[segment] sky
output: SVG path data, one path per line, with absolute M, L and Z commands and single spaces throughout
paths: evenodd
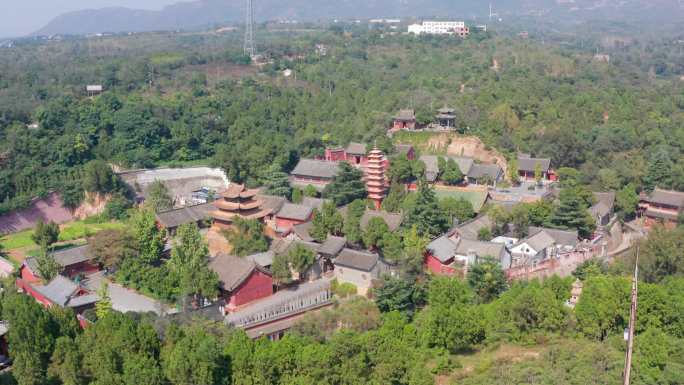
M 53 18 L 63 13 L 77 10 L 92 9 L 115 6 L 121 6 L 139 9 L 161 9 L 163 6 L 179 2 L 179 0 L 0 0 L 0 37 L 17 37 L 29 34 L 39 29 L 48 23 Z

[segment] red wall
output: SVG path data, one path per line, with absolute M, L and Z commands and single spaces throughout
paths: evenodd
M 251 273 L 250 277 L 231 293 L 228 302 L 228 308 L 234 308 L 261 298 L 267 297 L 273 294 L 273 282 L 272 277 L 256 269 Z
M 451 276 L 456 274 L 460 272 L 460 270 L 453 267 L 442 264 L 437 258 L 428 253 L 426 254 L 425 263 L 427 269 L 434 274 L 439 275 L 446 275 Z
M 282 230 L 283 229 L 288 231 L 291 230 L 294 225 L 301 224 L 309 221 L 311 218 L 310 216 L 304 221 L 292 219 L 284 218 L 276 216 L 275 220 L 276 226 L 278 230 Z
M 21 289 L 26 293 L 31 296 L 37 301 L 47 308 L 52 306 L 52 302 L 36 291 L 31 287 L 30 283 L 20 278 L 16 280 L 16 286 Z
M 393 128 L 396 130 L 401 129 L 415 129 L 415 121 L 407 121 L 395 120 L 393 124 Z
M 29 268 L 25 265 L 20 266 L 20 275 L 22 280 L 28 283 L 37 283 L 41 282 L 41 280 L 33 274 Z

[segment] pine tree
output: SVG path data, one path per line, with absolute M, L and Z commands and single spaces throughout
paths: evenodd
M 405 189 L 403 185 L 399 183 L 392 183 L 389 190 L 387 197 L 383 200 L 382 205 L 383 210 L 390 212 L 399 212 L 401 208 L 401 205 L 404 200 L 406 193 Z
M 649 162 L 648 171 L 644 179 L 644 189 L 650 192 L 656 187 L 661 186 L 659 187 L 669 188 L 671 184 L 671 171 L 673 166 L 672 161 L 666 149 L 662 148 L 654 153 Z
M 265 178 L 264 183 L 267 193 L 272 195 L 285 197 L 289 199 L 292 193 L 292 189 L 289 182 L 288 175 L 284 172 L 283 172 L 278 164 L 273 164 L 270 168 Z
M 570 229 L 576 229 L 581 237 L 586 238 L 590 237 L 595 227 L 595 222 L 589 213 L 585 202 L 577 188 L 567 188 L 561 190 L 559 198 L 559 204 L 555 209 L 550 219 L 552 225 L 559 228 Z
M 520 181 L 519 170 L 518 159 L 514 158 L 509 162 L 507 170 L 508 176 L 510 180 L 513 185 L 517 185 Z
M 460 168 L 456 162 L 453 158 L 449 158 L 446 162 L 444 170 L 441 174 L 441 180 L 445 183 L 449 185 L 455 185 L 459 183 L 463 180 L 464 176 Z
M 141 261 L 147 264 L 153 264 L 158 261 L 164 248 L 166 234 L 165 230 L 161 230 L 157 227 L 155 215 L 151 210 L 145 209 L 140 209 L 131 217 L 131 224 L 133 229 L 133 233 L 136 240 Z
M 418 232 L 423 235 L 436 236 L 447 230 L 450 224 L 446 215 L 439 207 L 438 202 L 433 189 L 426 182 L 421 182 L 418 189 L 415 203 L 407 210 L 406 221 L 407 226 L 416 226 Z
M 112 307 L 112 303 L 108 293 L 108 283 L 104 281 L 98 290 L 97 293 L 100 298 L 96 305 L 96 314 L 98 319 L 102 319 L 106 317 L 111 311 Z
M 365 198 L 367 193 L 365 185 L 362 179 L 362 172 L 346 162 L 340 162 L 339 167 L 339 171 L 331 183 L 327 185 L 324 191 L 324 196 L 332 200 L 335 204 L 339 206 L 347 204 L 353 201 L 353 200 Z

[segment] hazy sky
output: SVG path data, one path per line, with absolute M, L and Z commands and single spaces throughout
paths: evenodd
M 99 8 L 113 6 L 121 6 L 140 9 L 159 9 L 165 5 L 176 3 L 180 0 L 0 0 L 0 37 L 13 37 L 25 35 L 38 30 L 56 16 L 63 13 L 78 10 Z

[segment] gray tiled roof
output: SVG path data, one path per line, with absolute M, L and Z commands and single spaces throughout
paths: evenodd
M 391 213 L 384 211 L 366 210 L 361 218 L 360 222 L 360 226 L 362 230 L 366 230 L 369 222 L 372 218 L 379 218 L 383 219 L 388 226 L 390 231 L 394 231 L 398 229 L 402 222 L 402 215 L 395 213 Z
M 412 145 L 408 144 L 397 144 L 394 146 L 395 152 L 396 152 L 400 154 L 408 154 L 413 147 Z
M 377 264 L 379 260 L 378 254 L 344 248 L 339 254 L 335 260 L 335 265 L 337 265 L 349 268 L 370 272 Z
M 24 265 L 26 265 L 35 276 L 40 277 L 39 267 L 38 265 L 38 261 L 36 257 L 29 257 L 24 260 Z
M 365 155 L 366 153 L 366 145 L 361 143 L 351 142 L 349 144 L 345 150 L 346 153 L 356 155 Z
M 435 181 L 439 172 L 439 160 L 440 156 L 434 155 L 422 155 L 418 158 L 425 164 L 425 176 L 428 181 L 431 182 Z M 456 162 L 459 168 L 464 175 L 468 175 L 468 174 L 473 166 L 474 162 L 473 158 L 445 156 L 442 156 L 445 160 L 452 159 Z
M 339 167 L 337 162 L 330 162 L 322 160 L 308 159 L 301 159 L 297 165 L 291 172 L 292 175 L 314 177 L 328 179 L 332 179 L 337 174 Z
M 253 261 L 245 258 L 241 258 L 223 253 L 220 253 L 211 260 L 209 264 L 210 269 L 217 273 L 221 285 L 224 290 L 229 292 L 235 289 L 247 279 L 255 269 L 259 270 L 269 275 L 271 274 Z
M 332 256 L 336 256 L 345 246 L 347 241 L 345 237 L 328 236 L 324 243 L 319 247 L 318 252 L 321 254 Z
M 671 190 L 666 190 L 658 188 L 655 188 L 653 192 L 647 198 L 648 202 L 680 208 L 684 208 L 684 192 L 682 192 Z
M 613 209 L 615 200 L 615 192 L 594 192 L 593 194 L 597 202 L 590 208 L 590 212 L 595 216 L 603 217 L 611 213 Z
M 461 237 L 466 239 L 477 240 L 479 231 L 483 228 L 491 228 L 493 223 L 488 215 L 483 215 L 466 222 L 465 222 L 457 227 L 456 231 Z
M 480 258 L 487 257 L 492 257 L 499 260 L 505 250 L 505 245 L 501 243 L 486 242 L 486 241 L 471 240 L 460 238 L 456 248 L 456 253 L 460 255 L 468 255 L 473 254 Z
M 455 254 L 457 248 L 457 244 L 450 239 L 447 235 L 443 235 L 429 243 L 426 248 L 430 251 L 433 256 L 443 263 L 447 261 L 452 258 Z
M 503 171 L 499 165 L 493 164 L 480 164 L 474 163 L 471 168 L 467 175 L 470 178 L 479 179 L 486 175 L 492 178 L 493 181 L 498 181 L 503 175 Z
M 555 240 L 545 231 L 541 231 L 529 236 L 520 243 L 525 242 L 536 251 L 539 252 L 555 244 Z
M 270 250 L 265 252 L 249 255 L 243 258 L 250 260 L 263 267 L 267 267 L 272 265 L 275 253 Z
M 311 216 L 313 209 L 312 207 L 297 204 L 289 203 L 285 203 L 276 215 L 277 217 L 296 220 L 303 221 L 307 221 Z
M 556 244 L 563 246 L 570 246 L 575 247 L 579 242 L 578 231 L 545 228 L 530 226 L 528 231 L 530 236 L 538 233 L 543 231 L 549 235 L 553 239 Z
M 87 261 L 91 260 L 94 258 L 89 251 L 89 245 L 84 245 L 60 250 L 52 253 L 54 259 L 60 266 L 64 267 Z
M 533 172 L 535 171 L 536 164 L 539 163 L 543 172 L 547 172 L 550 166 L 550 158 L 533 158 L 523 155 L 518 155 L 518 168 L 520 171 Z
M 302 205 L 318 209 L 319 211 L 323 208 L 321 207 L 327 202 L 331 202 L 329 201 L 331 200 L 312 197 L 303 197 L 301 203 Z
M 400 109 L 398 113 L 395 117 L 395 119 L 400 120 L 415 120 L 415 111 L 412 109 Z
M 81 296 L 73 296 L 79 290 L 79 286 L 67 278 L 60 275 L 58 275 L 47 284 L 40 286 L 34 286 L 33 288 L 52 302 L 63 307 L 78 307 L 94 303 L 98 300 L 97 296 L 93 294 L 88 294 Z
M 265 210 L 269 210 L 273 213 L 277 213 L 287 201 L 285 197 L 270 195 L 259 194 L 258 199 L 262 201 L 261 207 Z
M 207 202 L 202 204 L 164 211 L 160 212 L 156 214 L 157 221 L 163 226 L 167 228 L 175 228 L 183 224 L 194 223 L 210 218 L 210 212 L 215 209 L 211 202 Z
M 312 236 L 310 235 L 310 231 L 314 224 L 310 221 L 304 223 L 298 224 L 293 226 L 293 232 L 303 241 L 312 241 L 314 240 Z

